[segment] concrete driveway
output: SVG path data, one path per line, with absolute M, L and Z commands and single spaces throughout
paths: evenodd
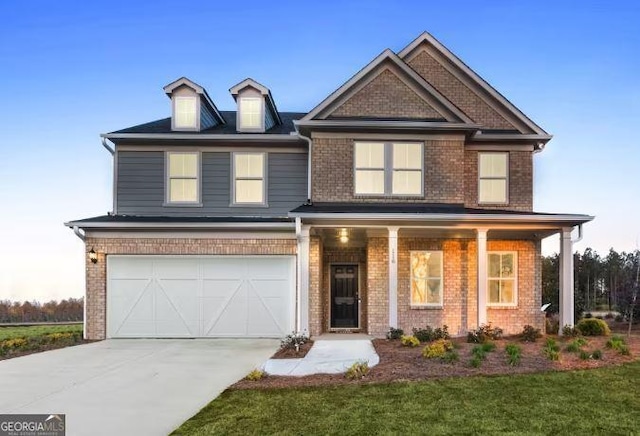
M 237 339 L 159 340 L 110 340 L 35 354 L 0 362 L 0 413 L 55 413 L 66 414 L 67 435 L 166 435 L 199 410 L 226 388 L 268 359 L 278 347 L 278 341 L 266 339 Z

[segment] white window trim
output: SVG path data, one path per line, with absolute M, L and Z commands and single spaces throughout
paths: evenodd
M 444 306 L 443 302 L 444 292 L 445 287 L 444 286 L 444 250 L 409 250 L 409 273 L 410 277 L 409 288 L 409 299 L 410 307 L 415 308 L 443 308 Z M 412 299 L 412 294 L 411 287 L 413 279 L 413 274 L 411 262 L 411 257 L 413 252 L 420 253 L 440 253 L 441 257 L 440 268 L 440 277 L 441 282 L 440 297 L 440 301 L 437 303 L 414 303 Z M 427 277 L 427 281 L 430 278 L 436 278 L 434 277 Z
M 202 179 L 201 152 L 197 151 L 182 151 L 178 152 L 174 151 L 165 151 L 165 202 L 162 206 L 194 207 L 202 207 L 201 197 L 202 199 Z M 172 178 L 170 175 L 170 156 L 179 154 L 190 155 L 195 154 L 197 162 L 196 164 L 197 170 L 196 181 L 197 197 L 197 201 L 171 201 L 170 194 L 170 181 Z
M 260 132 L 264 132 L 265 128 L 265 105 L 264 98 L 258 97 L 239 97 L 238 100 L 237 123 L 237 130 L 240 131 Z M 243 102 L 247 100 L 256 100 L 260 102 L 259 124 L 258 126 L 242 126 L 242 120 Z
M 267 173 L 268 165 L 267 161 L 268 157 L 268 153 L 264 152 L 246 152 L 231 152 L 231 196 L 230 207 L 268 207 L 267 194 L 268 188 Z M 257 155 L 259 154 L 263 156 L 263 178 L 252 178 L 242 177 L 241 180 L 263 180 L 263 201 L 259 203 L 257 202 L 235 202 L 235 196 L 236 184 L 235 157 L 238 155 Z
M 478 152 L 477 157 L 477 203 L 483 205 L 509 205 L 510 180 L 510 152 L 483 152 Z M 506 155 L 506 173 L 505 177 L 481 177 L 481 161 L 480 156 L 485 154 L 495 154 Z M 505 180 L 505 202 L 496 202 L 480 201 L 480 190 L 481 180 Z
M 424 142 L 410 141 L 378 141 L 356 140 L 353 144 L 352 151 L 353 149 L 353 193 L 354 197 L 367 198 L 424 198 L 425 173 L 424 169 L 425 161 L 425 155 Z M 393 146 L 395 143 L 402 144 L 419 144 L 421 147 L 421 164 L 420 171 L 421 175 L 420 194 L 395 194 L 392 192 L 393 188 L 393 174 L 395 170 L 393 164 Z M 357 167 L 356 162 L 356 145 L 359 143 L 375 143 L 384 145 L 384 168 L 364 167 Z M 356 172 L 359 170 L 383 170 L 384 174 L 384 193 L 377 194 L 365 193 L 358 193 L 356 189 Z M 400 171 L 418 171 L 418 169 L 397 169 Z
M 189 131 L 199 130 L 200 122 L 200 104 L 199 99 L 195 96 L 186 96 L 177 96 L 173 97 L 173 103 L 172 130 L 176 130 Z M 193 100 L 195 103 L 195 108 L 194 125 L 186 125 L 180 126 L 176 124 L 177 118 L 177 100 Z
M 519 262 L 518 255 L 517 251 L 487 251 L 487 294 L 486 299 L 487 303 L 487 307 L 518 307 L 518 278 Z M 489 254 L 497 254 L 501 255 L 508 254 L 512 254 L 514 258 L 514 275 L 513 279 L 506 279 L 499 277 L 491 277 L 489 273 Z M 514 294 L 512 303 L 492 303 L 490 300 L 490 289 L 489 284 L 490 280 L 513 280 L 514 286 Z

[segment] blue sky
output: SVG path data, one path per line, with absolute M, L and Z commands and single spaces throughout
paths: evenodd
M 535 157 L 535 210 L 596 214 L 596 221 L 586 226 L 584 240 L 575 247 L 581 250 L 589 245 L 604 254 L 611 247 L 632 251 L 640 241 L 640 141 L 636 138 L 640 115 L 640 7 L 636 2 L 542 1 L 441 2 L 425 1 L 222 2 L 44 1 L 0 2 L 0 81 L 4 86 L 0 112 L 0 205 L 0 299 L 43 299 L 82 296 L 84 289 L 83 243 L 61 224 L 65 221 L 102 214 L 111 209 L 111 157 L 100 145 L 98 134 L 168 116 L 170 104 L 161 87 L 184 74 L 204 86 L 220 109 L 234 109 L 228 89 L 248 75 L 270 87 L 280 110 L 308 111 L 387 47 L 397 51 L 426 29 L 545 129 L 555 135 L 545 151 Z M 545 241 L 545 252 L 555 250 L 556 241 Z

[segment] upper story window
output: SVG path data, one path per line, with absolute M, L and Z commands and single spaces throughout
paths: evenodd
M 262 128 L 262 98 L 246 97 L 242 97 L 240 100 L 239 109 L 240 113 L 239 120 L 241 129 L 258 129 Z
M 199 203 L 199 175 L 200 177 L 199 153 L 195 152 L 167 152 L 167 203 Z
M 265 174 L 266 162 L 265 153 L 246 153 L 233 153 L 233 170 L 234 178 L 232 198 L 233 198 L 233 204 L 245 204 L 262 205 L 266 204 L 266 191 Z
M 197 101 L 196 97 L 192 97 L 176 96 L 174 99 L 174 128 L 197 128 Z
M 517 256 L 516 252 L 488 252 L 488 287 L 488 304 L 499 306 L 511 306 L 516 305 L 517 297 Z
M 355 174 L 355 195 L 407 196 L 423 196 L 423 143 L 393 143 L 371 142 L 356 142 L 354 146 Z
M 478 203 L 504 204 L 508 202 L 508 153 L 500 152 L 478 153 L 478 173 L 479 177 L 478 184 Z
M 443 306 L 443 255 L 442 251 L 410 251 L 411 271 L 411 299 L 410 304 L 413 306 Z

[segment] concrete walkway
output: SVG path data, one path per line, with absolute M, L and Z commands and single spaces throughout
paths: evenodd
M 110 340 L 56 350 L 0 361 L 0 414 L 14 413 L 66 414 L 67 436 L 82 435 L 166 435 L 196 413 L 225 389 L 265 361 L 277 350 L 280 341 L 265 339 L 214 339 L 184 340 Z
M 371 341 L 371 337 L 364 335 L 323 335 L 315 339 L 314 345 L 304 358 L 298 359 L 270 359 L 263 366 L 263 370 L 269 374 L 274 375 L 300 376 L 325 373 L 329 374 L 344 373 L 354 362 L 367 362 L 370 368 L 379 363 L 379 358 Z

